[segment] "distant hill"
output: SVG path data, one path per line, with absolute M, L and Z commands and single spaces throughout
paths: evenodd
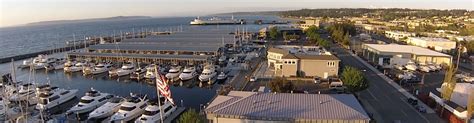
M 36 22 L 25 24 L 28 25 L 40 25 L 57 24 L 73 23 L 82 22 L 86 22 L 99 21 L 103 21 L 120 20 L 127 20 L 140 19 L 144 19 L 153 18 L 149 16 L 114 16 L 116 17 L 99 18 L 84 19 L 72 20 L 62 20 L 44 21 Z
M 216 16 L 231 15 L 237 15 L 235 16 L 242 15 L 280 15 L 278 14 L 282 11 L 261 11 L 259 12 L 238 12 L 224 13 L 214 14 L 211 16 Z

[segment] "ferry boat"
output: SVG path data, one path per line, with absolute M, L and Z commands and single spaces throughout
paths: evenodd
M 165 76 L 166 78 L 173 81 L 174 80 L 179 77 L 182 71 L 181 68 L 181 66 L 175 66 L 171 68 Z
M 86 75 L 95 75 L 104 73 L 109 71 L 113 68 L 111 63 L 98 63 L 94 68 L 88 67 L 83 70 L 83 74 Z
M 79 103 L 67 111 L 67 114 L 73 113 L 76 114 L 80 114 L 93 111 L 93 110 L 106 103 L 108 100 L 109 99 L 113 97 L 113 95 L 106 93 L 102 93 L 91 88 L 91 90 L 87 92 L 86 92 L 85 96 L 81 97 Z
M 169 101 L 163 101 L 165 100 L 164 97 L 160 97 L 163 98 L 159 100 L 161 100 L 161 110 L 160 109 L 159 105 L 155 102 L 150 103 L 145 109 L 145 112 L 134 122 L 137 123 L 157 123 L 161 121 L 161 116 L 160 112 L 162 109 L 163 112 L 162 117 L 163 115 L 163 120 L 167 118 L 170 115 L 177 109 L 175 105 L 174 107 Z
M 216 68 L 214 65 L 206 65 L 204 68 L 204 69 L 199 77 L 198 77 L 201 82 L 208 82 L 212 84 L 211 78 L 212 79 L 217 75 Z
M 120 69 L 109 71 L 109 76 L 112 77 L 121 77 L 126 75 L 130 75 L 135 69 L 133 68 L 135 68 L 135 64 L 131 62 L 126 62 L 128 63 L 124 63 Z
M 144 76 L 145 79 L 151 79 L 149 80 L 154 79 L 155 79 L 156 75 L 155 77 L 155 71 L 156 67 L 155 69 L 156 65 L 154 64 L 151 65 L 146 68 L 146 72 Z
M 192 66 L 194 67 L 189 67 L 185 68 L 181 74 L 180 73 L 179 78 L 183 81 L 189 80 L 197 76 L 198 74 L 196 71 L 196 67 Z
M 37 87 L 37 92 L 38 104 L 36 105 L 36 109 L 41 110 L 47 110 L 53 107 L 57 106 L 66 102 L 76 97 L 76 94 L 78 90 L 70 90 L 62 89 L 55 87 L 51 87 L 48 85 L 44 86 Z
M 137 96 L 132 96 L 132 97 L 125 99 L 127 100 L 123 103 L 121 105 L 119 109 L 115 114 L 111 116 L 110 122 L 128 122 L 138 117 L 144 112 L 147 105 L 148 100 L 145 98 L 141 98 Z
M 233 15 L 232 18 L 230 20 L 222 19 L 217 17 L 213 17 L 209 19 L 206 20 L 200 19 L 200 17 L 195 18 L 195 19 L 190 22 L 190 25 L 228 25 L 241 24 L 245 24 L 245 21 L 243 20 L 238 20 L 234 19 Z
M 108 102 L 107 102 L 103 105 L 94 110 L 90 113 L 89 114 L 88 119 L 100 119 L 112 116 L 114 114 L 119 110 L 120 106 L 125 100 L 123 98 L 115 97 L 114 97 L 110 99 L 109 98 Z

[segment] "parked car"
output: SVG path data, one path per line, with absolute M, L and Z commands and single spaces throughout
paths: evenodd
M 419 66 L 419 71 L 424 72 L 426 72 L 427 73 L 432 71 L 428 66 L 422 65 L 423 66 Z
M 249 81 L 252 82 L 258 81 L 257 80 L 257 78 L 255 77 L 251 77 Z
M 321 83 L 321 78 L 319 77 L 315 77 L 314 79 L 314 83 L 317 84 Z
M 408 98 L 407 100 L 409 104 L 413 105 L 415 105 L 413 106 L 418 105 L 418 100 L 417 100 L 413 98 Z
M 414 109 L 416 109 L 420 112 L 422 113 L 426 113 L 426 108 L 422 106 L 418 105 L 414 107 L 416 108 Z
M 406 68 L 404 66 L 400 65 L 394 65 L 394 69 L 395 68 L 399 70 L 406 70 Z

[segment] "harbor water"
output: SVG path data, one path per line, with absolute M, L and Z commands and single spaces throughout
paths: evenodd
M 256 31 L 261 28 L 269 25 L 256 25 L 252 24 L 242 25 L 223 25 L 201 26 L 190 26 L 188 22 L 195 17 L 181 17 L 179 18 L 157 18 L 130 20 L 88 22 L 61 24 L 40 25 L 0 28 L 0 56 L 5 57 L 50 49 L 56 47 L 60 47 L 65 46 L 65 41 L 73 39 L 73 34 L 78 38 L 89 36 L 108 36 L 122 32 L 128 32 L 144 30 L 144 29 L 158 31 L 176 30 L 180 26 L 184 31 L 188 30 L 205 30 L 216 29 L 228 31 L 245 28 L 251 31 Z M 142 94 L 151 97 L 156 97 L 156 91 L 155 86 L 139 81 L 134 81 L 127 78 L 110 79 L 107 74 L 84 77 L 81 72 L 70 74 L 66 74 L 61 70 L 47 72 L 44 70 L 37 70 L 34 75 L 27 69 L 15 69 L 17 80 L 34 83 L 49 83 L 54 86 L 62 88 L 79 90 L 77 97 L 80 98 L 87 91 L 91 88 L 120 96 L 129 96 L 130 93 Z M 200 87 L 197 79 L 181 83 L 183 86 L 174 83 L 171 87 L 172 96 L 179 107 L 181 106 L 199 109 L 208 102 L 215 96 L 220 84 L 216 84 L 209 86 Z M 0 64 L 0 74 L 11 73 L 11 63 Z M 271 16 L 246 16 L 241 18 L 250 19 L 260 19 L 275 20 L 279 17 Z M 58 58 L 64 58 L 66 53 L 57 53 L 51 56 Z M 16 66 L 22 63 L 20 61 L 15 61 Z

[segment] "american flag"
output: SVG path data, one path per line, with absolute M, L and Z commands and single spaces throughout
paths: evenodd
M 156 81 L 157 91 L 163 95 L 166 99 L 174 105 L 175 105 L 174 101 L 171 96 L 171 92 L 169 88 L 168 81 L 165 76 L 159 73 L 158 71 L 159 71 L 158 67 L 155 68 Z

